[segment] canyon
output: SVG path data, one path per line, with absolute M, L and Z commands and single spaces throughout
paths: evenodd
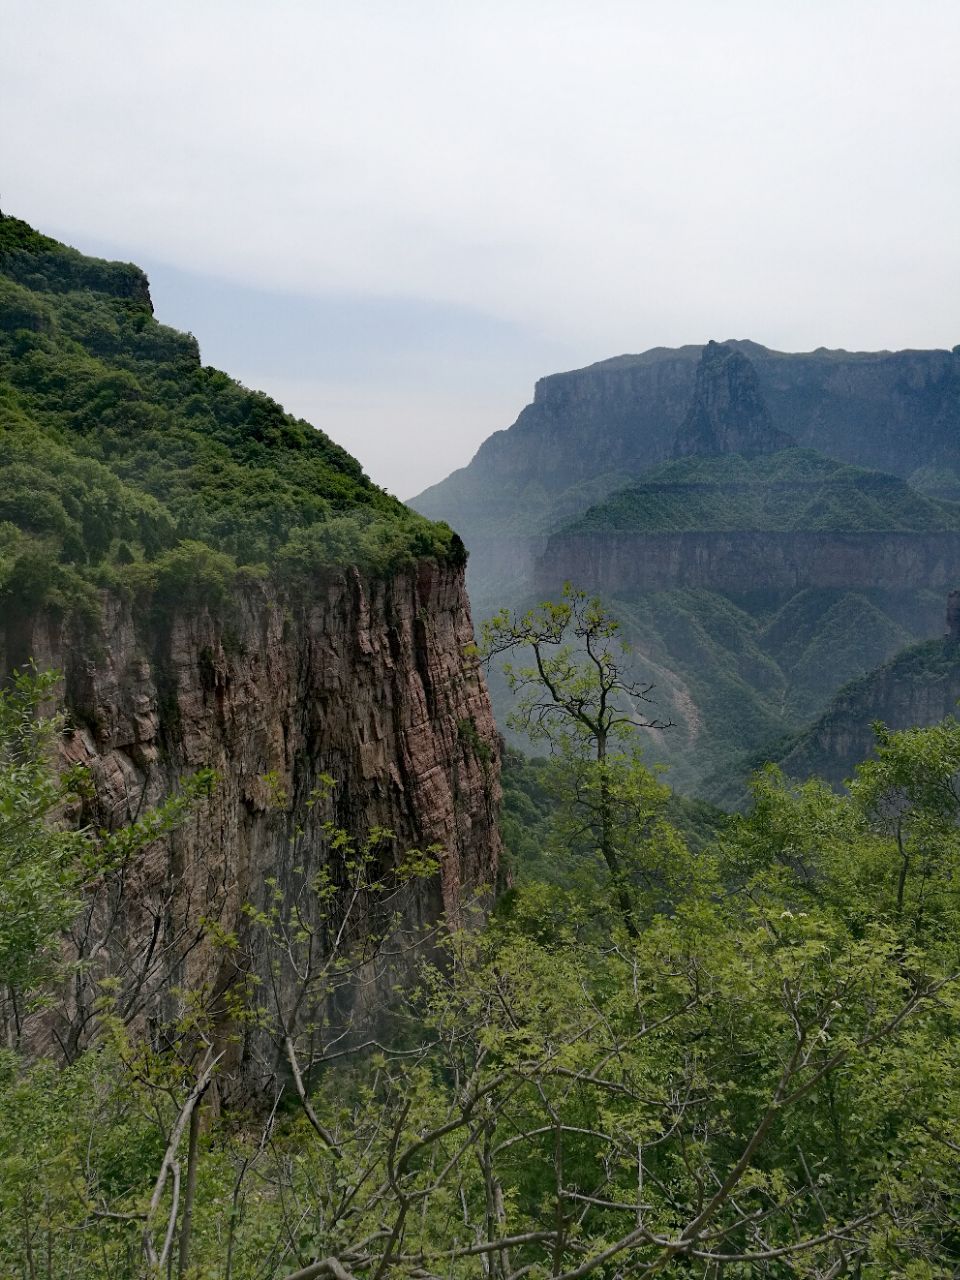
M 935 638 L 942 626 L 943 600 L 960 580 L 960 507 L 956 504 L 960 430 L 960 351 L 785 354 L 743 340 L 628 355 L 542 380 L 512 429 L 491 435 L 468 466 L 412 500 L 428 516 L 455 519 L 471 554 L 468 581 L 478 616 L 556 596 L 566 580 L 600 595 L 621 620 L 639 677 L 651 683 L 661 716 L 674 720 L 672 732 L 648 735 L 648 757 L 669 766 L 675 787 L 720 796 L 724 771 L 737 771 L 820 714 L 845 682 L 860 678 L 910 644 Z M 498 718 L 508 709 L 505 686 L 494 672 L 492 687 Z

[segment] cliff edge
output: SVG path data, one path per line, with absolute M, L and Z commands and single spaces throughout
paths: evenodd
M 320 871 L 346 884 L 345 856 L 329 833 L 339 827 L 360 841 L 386 827 L 393 835 L 376 841 L 385 868 L 413 848 L 436 848 L 439 870 L 410 885 L 401 902 L 402 925 L 418 937 L 490 893 L 498 874 L 499 743 L 482 675 L 471 653 L 473 630 L 465 588 L 463 547 L 448 527 L 428 522 L 370 483 L 354 460 L 322 433 L 201 362 L 196 341 L 155 322 L 145 276 L 134 267 L 91 260 L 0 214 L 0 668 L 7 673 L 29 661 L 61 673 L 58 698 L 70 725 L 63 747 L 64 764 L 87 766 L 93 786 L 79 819 L 111 830 L 146 813 L 196 770 L 215 769 L 217 784 L 176 831 L 157 840 L 131 870 L 102 961 L 112 973 L 124 973 L 142 1019 L 161 1018 L 175 991 L 226 991 L 246 977 L 268 978 L 271 965 L 247 925 L 248 917 Z M 212 922 L 230 947 L 184 943 L 199 921 Z M 85 1010 L 68 1007 L 69 1025 L 83 1030 Z M 373 900 L 368 911 L 371 938 L 381 927 Z

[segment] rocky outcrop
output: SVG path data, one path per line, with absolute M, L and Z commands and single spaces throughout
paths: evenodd
M 699 588 L 736 595 L 752 591 L 790 592 L 808 588 L 905 590 L 919 587 L 938 589 L 950 587 L 960 571 L 960 532 L 741 532 L 715 533 L 695 531 L 671 533 L 608 533 L 558 534 L 551 538 L 537 568 L 536 587 L 548 593 L 566 580 L 575 581 L 586 589 L 603 593 L 688 588 Z
M 127 905 L 121 944 L 134 956 L 148 945 L 158 902 L 164 901 L 166 934 L 178 927 L 174 922 L 214 915 L 221 928 L 240 937 L 243 963 L 264 977 L 270 961 L 247 935 L 243 905 L 265 906 L 278 884 L 284 893 L 334 858 L 324 824 L 331 821 L 361 839 L 375 827 L 388 827 L 396 837 L 386 856 L 435 845 L 440 849 L 440 872 L 408 893 L 403 909 L 409 928 L 434 926 L 443 913 L 456 922 L 467 900 L 487 897 L 498 875 L 499 747 L 485 686 L 475 662 L 465 654 L 474 636 L 461 570 L 427 561 L 385 580 L 368 580 L 351 570 L 318 583 L 310 599 L 290 600 L 269 584 L 252 582 L 221 611 L 191 608 L 144 616 L 114 597 L 104 596 L 101 635 L 93 645 L 50 615 L 8 622 L 4 657 L 7 668 L 31 656 L 39 666 L 62 671 L 61 698 L 73 729 L 64 747 L 65 762 L 87 765 L 95 787 L 87 819 L 112 829 L 174 792 L 179 778 L 205 767 L 217 770 L 218 784 L 185 825 L 155 846 L 136 871 L 137 890 Z M 225 961 L 204 944 L 190 951 L 165 978 L 156 998 L 167 999 L 172 988 L 223 986 L 236 979 L 237 956 Z M 326 775 L 337 782 L 330 804 L 316 802 Z
M 705 348 L 697 368 L 692 402 L 677 434 L 673 452 L 676 458 L 693 455 L 708 456 L 736 453 L 749 457 L 777 452 L 795 445 L 792 437 L 774 427 L 761 391 L 754 366 L 748 358 L 728 345 L 710 341 Z

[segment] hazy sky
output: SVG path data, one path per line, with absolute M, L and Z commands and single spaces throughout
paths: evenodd
M 784 349 L 954 346 L 960 339 L 960 3 L 954 0 L 386 0 L 0 0 L 0 200 L 3 208 L 86 250 L 136 260 L 150 272 L 158 318 L 197 333 L 204 357 L 316 422 L 359 457 L 373 478 L 405 497 L 467 462 L 483 437 L 513 421 L 541 374 L 656 345 L 745 336 Z

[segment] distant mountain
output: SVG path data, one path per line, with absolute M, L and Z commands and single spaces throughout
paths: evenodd
M 470 465 L 413 500 L 418 511 L 452 522 L 471 551 L 468 581 L 477 615 L 550 596 L 568 579 L 605 597 L 636 648 L 637 671 L 654 684 L 659 713 L 671 715 L 676 728 L 650 740 L 650 755 L 671 764 L 675 784 L 694 790 L 766 743 L 798 732 L 840 688 L 909 646 L 938 634 L 945 594 L 960 582 L 960 506 L 944 497 L 960 494 L 960 351 L 783 354 L 745 341 L 631 355 L 542 380 L 514 427 L 489 437 Z M 501 720 L 507 707 L 506 690 L 494 679 L 492 692 Z
M 615 493 L 550 536 L 537 560 L 530 587 L 536 597 L 554 597 L 568 579 L 599 593 L 622 619 L 636 650 L 638 666 L 678 728 L 650 744 L 684 786 L 698 790 L 708 771 L 735 769 L 742 747 L 777 739 L 820 711 L 837 689 L 940 627 L 944 597 L 960 578 L 960 505 L 917 495 L 903 479 L 842 464 L 808 450 L 793 449 L 749 459 L 740 454 L 684 458 L 651 470 L 642 482 Z
M 545 377 L 536 384 L 534 399 L 509 430 L 495 432 L 483 443 L 470 464 L 411 500 L 411 505 L 428 516 L 452 520 L 469 544 L 479 536 L 551 530 L 557 508 L 567 515 L 585 506 L 625 482 L 673 456 L 679 432 L 691 410 L 704 347 L 694 345 L 617 357 L 583 369 Z M 940 472 L 953 484 L 960 469 L 960 349 L 861 353 L 822 349 L 802 354 L 776 352 L 753 342 L 730 340 L 721 345 L 746 358 L 774 430 L 790 436 L 796 444 L 840 460 L 906 477 L 921 469 L 932 486 Z
M 718 590 L 738 595 L 759 591 L 790 592 L 800 589 L 911 590 L 920 585 L 945 592 L 960 569 L 960 505 L 919 495 L 901 478 L 845 465 L 808 450 L 792 450 L 750 459 L 738 453 L 717 457 L 687 458 L 652 469 L 639 483 L 613 493 L 550 536 L 538 560 L 532 583 L 541 590 L 551 590 L 567 579 L 589 583 L 598 591 L 657 590 L 679 587 Z
M 704 349 L 697 367 L 692 401 L 674 442 L 673 456 L 741 454 L 749 457 L 779 452 L 796 444 L 791 434 L 775 428 L 752 361 L 731 346 L 710 341 Z
M 736 451 L 723 456 L 687 457 L 649 469 L 637 482 L 615 492 L 560 528 L 559 536 L 593 532 L 633 532 L 683 530 L 720 531 L 882 531 L 960 528 L 960 505 L 919 494 L 903 478 L 841 463 L 811 450 L 791 448 L 753 458 Z

